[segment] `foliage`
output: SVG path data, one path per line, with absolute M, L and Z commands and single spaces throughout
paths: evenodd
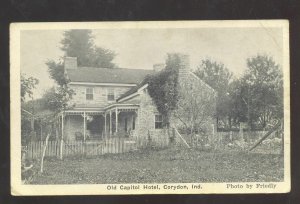
M 46 126 L 52 123 L 54 121 L 52 121 L 54 117 L 55 112 L 49 109 L 48 102 L 46 98 L 41 98 L 22 103 L 22 107 L 21 118 L 22 122 L 21 123 L 21 136 L 22 136 L 21 140 L 24 145 L 28 143 L 29 141 L 38 139 L 39 140 L 44 138 L 44 134 L 46 131 Z M 32 129 L 31 122 L 34 118 L 33 128 L 35 129 Z M 32 132 L 34 131 L 35 133 Z
M 209 60 L 203 60 L 201 64 L 196 71 L 195 74 L 212 87 L 218 92 L 217 103 L 217 117 L 222 120 L 224 125 L 228 125 L 227 128 L 232 128 L 232 125 L 237 125 L 241 122 L 248 122 L 249 128 L 265 128 L 276 120 L 280 119 L 283 115 L 283 84 L 282 73 L 279 66 L 270 56 L 257 54 L 259 55 L 247 59 L 247 69 L 243 76 L 239 79 L 234 78 L 231 72 L 221 63 L 214 62 Z
M 247 120 L 247 116 L 245 111 L 247 108 L 243 98 L 242 95 L 244 88 L 240 79 L 235 79 L 229 84 L 228 91 L 228 97 L 229 101 L 228 112 L 228 118 L 229 128 L 231 129 L 233 125 L 235 126 L 239 126 L 239 123 Z
M 211 60 L 207 59 L 201 61 L 201 63 L 197 68 L 195 72 L 196 75 L 215 90 L 217 91 L 217 105 L 216 103 L 217 109 L 217 118 L 222 119 L 226 118 L 231 115 L 230 114 L 230 110 L 231 102 L 229 97 L 228 96 L 229 85 L 233 79 L 233 73 L 229 71 L 227 67 L 226 68 L 224 64 Z
M 276 64 L 272 57 L 266 55 L 262 55 L 258 54 L 258 55 L 247 59 L 247 70 L 244 76 L 241 81 L 242 83 L 242 98 L 244 99 L 247 106 L 246 110 L 248 111 L 248 121 L 251 127 L 258 125 L 264 128 L 270 123 L 283 117 L 283 80 L 282 73 L 278 64 Z
M 68 85 L 69 80 L 67 79 L 65 74 L 64 73 L 64 68 L 62 63 L 61 62 L 57 63 L 52 60 L 46 63 L 48 66 L 48 71 L 50 75 L 50 76 L 59 86 L 55 88 L 56 87 L 53 87 L 46 91 L 43 97 L 49 108 L 51 110 L 55 112 L 59 112 L 63 110 L 68 108 L 69 103 L 68 103 L 72 98 L 73 94 L 75 94 L 75 93 Z
M 24 102 L 27 95 L 28 96 L 31 98 L 33 93 L 32 91 L 36 86 L 39 82 L 39 80 L 33 77 L 27 77 L 23 74 L 21 74 L 21 101 Z
M 64 51 L 64 56 L 73 57 L 77 57 L 78 66 L 85 67 L 99 67 L 112 68 L 117 67 L 112 61 L 116 55 L 113 51 L 99 47 L 94 44 L 94 38 L 91 30 L 80 30 L 71 30 L 65 31 L 63 35 L 64 37 L 61 42 L 61 50 Z M 51 110 L 58 112 L 68 108 L 69 102 L 75 92 L 67 85 L 69 81 L 65 74 L 63 61 L 61 60 L 57 62 L 53 60 L 48 60 L 46 63 L 50 77 L 60 86 L 56 88 L 52 88 L 45 93 L 43 97 L 45 98 Z
M 91 30 L 79 29 L 81 30 L 69 30 L 64 32 L 64 37 L 61 43 L 61 48 L 64 52 L 65 56 L 72 57 L 77 57 L 78 62 L 78 66 L 85 67 L 96 67 L 113 68 L 117 66 L 111 61 L 116 57 L 116 53 L 108 49 L 102 48 L 95 45 L 94 41 L 94 37 Z
M 178 100 L 178 70 L 180 59 L 178 55 L 174 54 L 168 54 L 167 56 L 166 65 L 165 69 L 154 75 L 148 76 L 147 80 L 149 85 L 148 84 L 148 88 L 149 94 L 153 100 L 159 112 L 166 117 L 167 121 L 168 120 L 170 112 L 176 108 Z
M 115 57 L 116 57 L 116 53 L 114 51 L 107 49 L 99 47 L 95 47 L 94 50 L 94 51 L 91 56 L 91 62 L 90 66 L 94 67 L 107 68 L 115 68 L 118 66 L 113 63 L 112 62 Z
M 64 66 L 62 62 L 56 62 L 53 60 L 48 60 L 46 63 L 46 64 L 48 67 L 48 72 L 50 76 L 59 86 L 63 86 L 67 84 L 68 83 L 68 79 L 65 77 L 64 70 Z
M 64 88 L 62 87 L 56 87 L 58 88 L 53 87 L 48 90 L 44 93 L 43 98 L 48 108 L 53 111 L 59 112 L 68 108 L 69 106 L 69 102 L 74 92 L 73 90 L 66 86 Z

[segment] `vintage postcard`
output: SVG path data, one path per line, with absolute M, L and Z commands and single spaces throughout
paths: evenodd
M 11 194 L 16 195 L 85 195 L 138 194 L 214 194 L 243 193 L 288 193 L 291 187 L 290 162 L 290 105 L 289 52 L 289 24 L 287 20 L 251 20 L 245 21 L 168 21 L 146 22 L 14 23 L 10 25 L 11 129 Z

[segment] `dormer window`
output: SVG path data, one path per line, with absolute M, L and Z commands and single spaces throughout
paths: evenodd
M 86 100 L 93 100 L 94 89 L 92 88 L 86 88 Z
M 112 88 L 108 88 L 107 93 L 107 97 L 108 101 L 114 101 L 115 99 L 115 90 Z

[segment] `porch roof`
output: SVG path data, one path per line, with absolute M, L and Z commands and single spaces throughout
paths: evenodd
M 107 111 L 119 109 L 117 110 L 136 110 L 140 107 L 139 106 L 138 104 L 126 104 L 114 103 L 116 104 L 112 104 L 108 106 L 107 106 L 105 110 Z
M 86 107 L 76 107 L 72 109 L 66 110 L 63 112 L 67 115 L 80 115 L 85 112 L 86 113 L 87 113 L 90 115 L 99 115 L 104 114 L 108 111 L 115 111 L 117 108 L 119 112 L 120 111 L 133 111 L 138 109 L 140 105 L 136 104 L 115 103 L 105 107 L 105 108 Z
M 78 109 L 66 110 L 65 109 L 64 114 L 69 115 L 80 115 L 84 113 L 84 112 L 89 114 L 90 115 L 101 115 L 105 113 L 105 111 L 104 110 L 96 109 L 88 109 L 84 108 L 86 109 Z

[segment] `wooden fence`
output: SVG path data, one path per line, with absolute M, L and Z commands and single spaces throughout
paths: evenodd
M 130 152 L 138 149 L 137 142 L 133 140 L 129 140 L 128 138 L 110 138 L 105 140 L 97 141 L 85 141 L 87 142 L 79 141 L 63 141 L 61 144 L 61 141 L 49 141 L 45 153 L 45 157 L 58 157 L 63 158 L 61 157 L 80 156 L 94 156 L 108 154 L 113 153 L 111 154 Z M 29 159 L 35 159 L 40 158 L 44 147 L 45 143 L 44 141 L 33 142 L 29 143 L 26 147 L 26 157 Z
M 150 146 L 161 147 L 165 147 L 169 145 L 169 138 L 161 137 L 141 138 L 137 138 L 133 139 L 129 138 L 122 138 L 116 137 L 114 138 L 109 138 L 97 141 L 67 141 L 49 141 L 45 153 L 45 157 L 56 157 L 60 158 L 76 156 L 87 156 L 85 157 L 94 156 L 108 154 L 113 154 L 124 153 L 134 151 L 145 148 Z M 26 158 L 31 159 L 37 159 L 41 157 L 45 143 L 44 141 L 37 141 L 29 143 L 25 148 L 26 150 Z

